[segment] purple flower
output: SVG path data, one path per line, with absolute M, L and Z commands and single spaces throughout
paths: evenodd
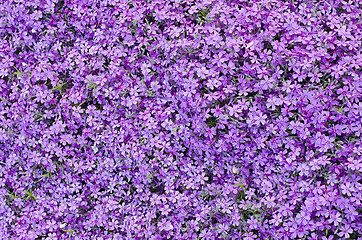
M 335 213 L 331 215 L 329 221 L 328 219 L 329 223 L 333 223 L 335 225 L 333 226 L 338 226 L 340 222 L 341 223 L 342 221 L 341 214 L 338 212 L 333 212 Z
M 317 73 L 320 71 L 317 69 L 315 69 L 313 73 L 309 73 L 308 76 L 311 77 L 311 81 L 314 82 L 320 83 L 318 82 L 320 82 L 320 78 L 324 75 L 320 73 Z
M 351 193 L 354 192 L 355 188 L 354 188 L 353 184 L 350 183 L 350 182 L 346 182 L 341 185 L 341 190 L 342 194 L 347 194 L 345 195 L 351 196 Z
M 160 231 L 164 231 L 162 230 L 166 231 L 166 232 L 171 230 L 174 229 L 173 224 L 172 226 L 171 222 L 168 221 L 164 219 L 156 225 L 159 227 Z
M 247 220 L 247 224 L 249 227 L 247 228 L 252 229 L 258 229 L 259 225 L 259 221 L 257 219 L 252 216 L 251 217 L 251 218 Z
M 266 122 L 267 116 L 260 111 L 257 111 L 255 115 L 253 115 L 253 120 L 255 120 L 254 124 L 257 125 L 262 124 L 263 126 Z
M 278 214 L 274 214 L 272 220 L 271 218 L 270 223 L 274 224 L 276 226 L 280 225 L 281 222 L 282 224 L 283 218 L 282 216 L 279 212 Z
M 244 236 L 243 240 L 252 240 L 257 238 L 257 237 L 254 233 L 250 232 L 248 233 L 246 233 L 242 236 Z
M 346 224 L 347 225 L 342 225 L 339 232 L 337 234 L 338 236 L 348 238 L 351 236 L 349 235 L 353 233 L 353 231 L 350 225 Z

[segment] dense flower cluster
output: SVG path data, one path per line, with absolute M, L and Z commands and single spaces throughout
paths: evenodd
M 362 144 L 362 85 L 361 72 L 362 6 L 359 0 L 302 1 L 263 0 L 259 1 L 225 0 L 84 0 L 0 0 L 0 239 L 294 239 L 362 239 Z

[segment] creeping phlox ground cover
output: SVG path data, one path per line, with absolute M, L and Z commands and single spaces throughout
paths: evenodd
M 362 90 L 361 67 L 362 3 L 357 0 L 300 1 L 168 0 L 0 0 L 0 239 L 249 239 L 362 239 L 362 144 Z

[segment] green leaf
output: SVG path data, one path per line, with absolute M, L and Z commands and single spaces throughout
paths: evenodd
M 339 114 L 340 113 L 344 110 L 344 107 L 342 106 L 338 108 L 337 107 L 333 107 L 333 109 L 337 110 Z
M 124 118 L 128 118 L 126 119 L 131 118 L 132 118 L 136 116 L 137 115 L 128 115 Z
M 243 189 L 243 193 L 245 193 L 245 185 L 240 184 L 236 184 L 232 186 L 234 186 L 239 187 Z
M 23 74 L 23 73 L 18 71 L 15 73 L 18 77 L 19 75 L 22 76 Z
M 26 201 L 30 199 L 32 197 L 35 199 L 33 200 L 37 200 L 37 199 L 33 194 L 31 191 L 26 191 L 26 195 L 27 193 L 28 195 L 25 199 Z
M 7 194 L 12 197 L 14 199 L 20 197 L 15 194 L 16 195 L 14 195 L 10 193 Z

